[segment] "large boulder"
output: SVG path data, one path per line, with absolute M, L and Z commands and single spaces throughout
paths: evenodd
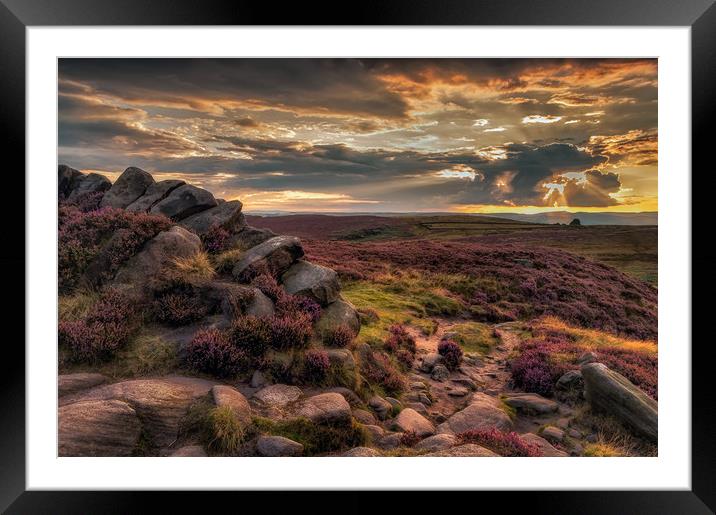
M 427 419 L 411 408 L 404 408 L 398 415 L 391 424 L 393 429 L 404 432 L 410 431 L 415 432 L 417 436 L 422 437 L 433 435 L 435 432 L 435 426 Z
M 150 209 L 150 213 L 159 214 L 166 216 L 174 221 L 180 221 L 194 214 L 217 206 L 217 202 L 211 193 L 208 191 L 189 184 L 184 184 L 170 192 L 167 197 L 157 203 Z
M 521 438 L 528 443 L 536 446 L 539 450 L 542 456 L 547 457 L 568 457 L 567 453 L 556 448 L 543 438 L 533 433 L 521 434 Z
M 275 277 L 279 277 L 298 259 L 303 256 L 304 252 L 299 239 L 292 236 L 276 236 L 246 251 L 233 268 L 233 275 L 237 280 L 248 282 L 257 275 L 264 273 L 268 273 Z
M 172 191 L 186 183 L 182 180 L 164 180 L 149 185 L 144 194 L 126 207 L 127 211 L 134 212 L 148 212 L 154 205 L 168 196 Z
M 224 202 L 212 208 L 200 212 L 183 219 L 180 224 L 185 227 L 200 235 L 207 233 L 213 226 L 221 227 L 230 231 L 236 231 L 244 223 L 244 219 L 241 215 L 242 203 L 236 199 L 232 201 Z
M 226 385 L 214 385 L 211 391 L 214 402 L 217 407 L 227 407 L 233 412 L 235 417 L 244 427 L 249 425 L 252 420 L 252 413 L 250 405 L 244 395 L 234 388 Z
M 499 457 L 499 455 L 487 449 L 476 444 L 465 444 L 462 445 L 435 452 L 429 453 L 422 456 L 430 457 Z
M 126 208 L 146 192 L 148 187 L 155 182 L 152 176 L 147 172 L 138 168 L 133 167 L 129 167 L 121 174 L 109 190 L 105 193 L 100 204 L 100 207 Z
M 361 326 L 358 314 L 354 306 L 349 302 L 340 296 L 338 299 L 330 304 L 322 310 L 321 316 L 315 327 L 316 333 L 320 336 L 332 331 L 342 325 L 349 327 L 357 336 Z
M 553 413 L 558 410 L 558 404 L 554 401 L 545 398 L 535 393 L 510 393 L 505 396 L 504 403 L 520 412 L 528 414 L 535 414 L 539 415 Z
M 141 251 L 127 261 L 117 273 L 114 280 L 115 285 L 120 285 L 138 291 L 149 286 L 150 279 L 158 277 L 165 268 L 170 266 L 175 258 L 186 258 L 196 255 L 201 249 L 201 241 L 198 236 L 179 226 L 173 226 L 168 230 L 160 233 L 144 245 Z
M 303 260 L 299 260 L 282 275 L 281 280 L 287 293 L 294 295 L 300 295 L 309 297 L 315 300 L 323 306 L 325 306 L 337 300 L 339 295 L 340 289 L 337 273 L 332 269 L 311 263 Z
M 300 456 L 303 451 L 303 445 L 287 438 L 280 436 L 261 436 L 257 439 L 256 446 L 259 455 L 266 457 L 283 457 Z
M 72 374 L 58 375 L 58 396 L 61 397 L 97 386 L 108 381 L 107 377 L 98 373 L 76 373 Z
M 341 394 L 332 392 L 313 396 L 303 401 L 296 412 L 298 416 L 307 418 L 316 423 L 335 425 L 345 425 L 350 424 L 352 417 L 351 409 L 349 404 Z
M 232 282 L 218 280 L 209 282 L 198 287 L 198 292 L 203 304 L 213 312 L 221 312 L 229 323 L 238 315 L 269 316 L 274 313 L 274 306 L 272 301 L 257 288 Z
M 623 376 L 600 363 L 589 363 L 582 366 L 581 370 L 585 385 L 585 393 L 588 400 L 593 409 L 607 413 L 631 428 L 637 433 L 651 441 L 656 442 L 658 438 L 658 406 L 656 401 L 651 398 Z
M 80 171 L 63 164 L 58 166 L 58 197 L 63 199 L 68 197 L 70 194 L 76 187 L 79 182 L 85 175 Z
M 90 173 L 80 178 L 67 197 L 68 200 L 72 201 L 84 195 L 101 192 L 105 192 L 111 188 L 112 184 L 105 176 L 95 173 Z
M 142 427 L 136 412 L 128 403 L 117 400 L 92 400 L 75 403 L 60 407 L 58 413 L 58 451 L 60 456 L 132 456 L 139 442 Z
M 146 435 L 151 445 L 158 447 L 167 447 L 176 439 L 181 419 L 186 413 L 189 406 L 194 400 L 207 394 L 215 383 L 207 380 L 177 376 L 158 379 L 143 379 L 129 380 L 107 385 L 99 386 L 75 396 L 62 397 L 60 405 L 68 405 L 76 402 L 93 401 L 121 401 L 131 406 L 141 421 Z
M 477 391 L 473 396 L 468 406 L 462 410 L 455 413 L 443 423 L 439 425 L 437 429 L 439 433 L 456 434 L 472 430 L 481 430 L 495 428 L 504 431 L 512 430 L 513 424 L 510 418 L 500 406 L 498 400 L 483 393 Z

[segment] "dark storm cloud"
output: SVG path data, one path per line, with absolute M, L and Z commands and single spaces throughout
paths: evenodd
M 213 188 L 267 192 L 324 192 L 379 201 L 386 211 L 399 200 L 401 207 L 421 204 L 438 209 L 467 208 L 473 205 L 529 206 L 615 206 L 622 187 L 619 166 L 654 167 L 657 159 L 656 60 L 572 59 L 61 59 L 59 65 L 59 159 L 78 168 L 117 171 L 134 164 L 154 172 L 192 176 Z M 631 169 L 631 188 L 638 184 Z

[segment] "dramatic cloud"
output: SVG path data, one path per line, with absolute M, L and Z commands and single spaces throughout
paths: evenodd
M 164 178 L 180 176 L 210 189 L 221 197 L 244 199 L 247 210 L 292 209 L 374 211 L 590 208 L 646 210 L 656 205 L 657 121 L 656 60 L 636 59 L 61 59 L 59 65 L 59 159 L 75 167 L 107 172 L 112 177 L 129 165 L 142 167 Z

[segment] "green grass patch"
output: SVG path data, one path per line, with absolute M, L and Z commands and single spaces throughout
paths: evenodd
M 306 418 L 299 418 L 282 421 L 277 421 L 261 417 L 254 417 L 254 426 L 258 432 L 265 434 L 284 437 L 304 445 L 304 456 L 313 456 L 355 447 L 362 446 L 367 442 L 369 437 L 366 431 L 354 422 L 347 426 L 335 426 L 316 424 Z
M 466 322 L 454 326 L 448 331 L 455 334 L 454 340 L 467 352 L 476 352 L 482 354 L 487 354 L 495 346 L 499 343 L 499 339 L 494 334 L 492 327 L 486 324 L 475 322 Z
M 437 326 L 430 316 L 454 316 L 462 310 L 462 305 L 456 300 L 450 297 L 436 288 L 424 287 L 393 282 L 389 283 L 364 281 L 356 281 L 345 285 L 341 293 L 359 309 L 373 309 L 378 315 L 378 320 L 369 320 L 361 329 L 357 341 L 371 343 L 385 340 L 389 326 L 396 323 L 413 326 L 427 335 L 433 334 Z

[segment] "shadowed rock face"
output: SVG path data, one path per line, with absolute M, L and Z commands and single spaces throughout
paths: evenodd
M 110 189 L 112 185 L 108 179 L 102 175 L 95 173 L 90 173 L 78 179 L 76 185 L 72 190 L 67 197 L 70 201 L 74 200 L 84 195 L 94 193 L 104 192 Z
M 304 252 L 299 239 L 291 236 L 276 236 L 248 250 L 236 264 L 232 272 L 234 277 L 240 281 L 248 281 L 262 273 L 268 273 L 276 277 L 282 274 L 298 259 L 303 256 Z
M 165 198 L 156 204 L 151 208 L 150 213 L 164 215 L 174 221 L 180 221 L 194 214 L 217 206 L 217 202 L 211 193 L 206 190 L 187 184 L 185 184 L 175 189 Z
M 281 279 L 285 290 L 288 294 L 306 296 L 312 298 L 324 307 L 338 299 L 340 291 L 340 286 L 336 272 L 331 269 L 308 262 L 300 260 L 293 265 L 283 274 Z
M 150 185 L 154 184 L 155 181 L 151 175 L 145 171 L 134 167 L 130 167 L 125 170 L 105 194 L 100 204 L 101 207 L 125 208 L 142 196 Z
M 232 201 L 224 202 L 214 207 L 192 215 L 182 220 L 180 224 L 199 235 L 203 235 L 213 226 L 217 226 L 229 230 L 236 230 L 245 224 L 245 220 L 241 213 L 242 203 L 236 199 Z
M 141 434 L 141 423 L 135 411 L 128 403 L 118 400 L 92 400 L 74 403 L 59 408 L 58 417 L 58 450 L 60 456 L 131 456 L 135 450 Z
M 165 180 L 151 184 L 147 189 L 143 195 L 129 205 L 126 209 L 131 212 L 147 212 L 157 203 L 165 198 L 175 189 L 185 184 L 185 181 L 181 180 Z
M 162 232 L 144 245 L 143 249 L 129 260 L 117 273 L 114 281 L 116 285 L 122 285 L 135 290 L 140 290 L 147 286 L 150 279 L 157 276 L 163 270 L 170 265 L 175 258 L 182 257 L 190 257 L 201 251 L 201 241 L 199 237 L 183 228 L 174 226 L 167 231 Z
M 66 165 L 58 165 L 58 197 L 63 199 L 68 197 L 84 176 L 82 172 Z
M 656 402 L 623 376 L 600 363 L 590 363 L 582 366 L 581 370 L 585 385 L 586 396 L 592 407 L 596 410 L 610 414 L 642 436 L 653 442 L 657 442 L 658 430 L 658 406 Z
M 352 304 L 341 297 L 323 309 L 321 316 L 316 326 L 316 334 L 322 335 L 335 329 L 341 325 L 347 325 L 357 336 L 361 327 L 359 316 L 355 308 Z

